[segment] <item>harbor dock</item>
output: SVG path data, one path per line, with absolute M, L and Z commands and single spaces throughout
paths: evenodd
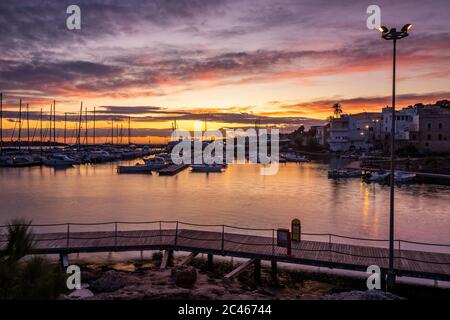
M 172 164 L 160 170 L 159 171 L 159 175 L 164 176 L 171 176 L 175 175 L 188 168 L 190 166 L 187 164 L 182 164 L 180 165 Z

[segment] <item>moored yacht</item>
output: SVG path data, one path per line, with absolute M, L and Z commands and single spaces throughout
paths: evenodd
M 166 161 L 163 157 L 157 156 L 156 157 L 148 158 L 149 159 L 144 159 L 145 165 L 151 169 L 152 170 L 159 170 L 167 166 L 167 162 Z
M 43 161 L 44 165 L 49 166 L 60 167 L 67 166 L 71 166 L 75 164 L 76 162 L 75 160 L 63 154 L 54 154 L 49 157 Z

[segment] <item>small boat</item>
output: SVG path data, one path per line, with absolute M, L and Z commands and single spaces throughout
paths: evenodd
M 369 173 L 365 178 L 366 181 L 373 182 L 390 183 L 390 172 L 381 170 L 381 171 Z M 394 183 L 406 183 L 411 182 L 415 179 L 416 175 L 417 174 L 398 171 L 395 171 L 394 176 Z
M 118 166 L 117 171 L 117 172 L 121 174 L 130 173 L 150 173 L 152 172 L 152 168 L 146 164 L 136 164 L 133 166 Z
M 283 159 L 288 162 L 297 162 L 304 163 L 302 162 L 307 162 L 311 161 L 304 156 L 303 156 L 292 153 L 287 153 L 279 155 L 282 160 Z
M 24 167 L 31 166 L 40 165 L 42 162 L 36 159 L 31 155 L 28 155 L 19 154 L 15 155 L 12 155 L 7 158 L 4 158 L 1 163 L 2 166 L 13 167 Z
M 408 173 L 399 171 L 395 171 L 394 175 L 394 179 L 395 183 L 403 183 L 410 182 L 414 180 L 416 176 L 416 174 L 412 173 Z
M 336 169 L 328 171 L 328 177 L 329 179 L 348 178 L 361 177 L 361 170 L 357 169 L 345 169 L 339 170 Z
M 388 179 L 390 175 L 390 173 L 382 170 L 379 171 L 371 172 L 364 177 L 364 181 L 365 180 L 369 182 L 386 182 Z
M 147 158 L 149 159 L 144 159 L 145 165 L 149 167 L 152 170 L 158 170 L 162 169 L 167 166 L 167 162 L 166 161 L 163 157 L 157 156 L 158 157 Z
M 193 164 L 195 165 L 191 165 L 192 172 L 222 172 L 224 168 L 224 166 L 220 164 Z
M 71 166 L 75 164 L 76 162 L 75 160 L 63 154 L 56 154 L 52 155 L 48 158 L 43 160 L 44 165 L 49 166 L 60 167 Z

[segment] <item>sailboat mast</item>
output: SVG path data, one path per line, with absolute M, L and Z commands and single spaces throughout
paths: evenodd
M 95 146 L 96 140 L 95 142 L 96 136 L 96 107 L 94 107 L 93 118 L 93 143 Z
M 128 143 L 130 146 L 131 142 L 131 118 L 129 115 L 128 122 Z
M 27 102 L 27 138 L 28 150 L 30 150 L 30 133 L 29 116 L 29 105 Z
M 82 120 L 82 116 L 83 102 L 81 102 L 79 118 L 78 129 L 78 133 L 77 140 L 78 148 L 80 147 L 81 141 L 81 134 Z
M 88 111 L 86 106 L 85 111 L 85 142 L 87 146 L 88 144 Z
M 112 117 L 111 122 L 111 144 L 114 144 L 114 120 Z
M 54 145 L 56 145 L 56 102 L 54 99 L 53 106 L 53 137 Z
M 21 150 L 21 119 L 22 103 L 22 99 L 20 99 L 19 106 L 19 129 L 18 138 L 19 150 Z
M 65 112 L 64 115 L 64 144 L 66 144 L 67 132 L 67 112 Z
M 47 140 L 49 144 L 49 146 L 52 140 L 52 117 L 53 107 L 51 104 L 50 112 L 48 133 L 48 140 Z M 47 138 L 47 131 L 46 129 L 46 133 L 45 137 Z
M 119 130 L 119 124 L 116 124 L 116 143 L 118 144 L 120 143 Z
M 43 110 L 41 107 L 40 112 L 40 150 L 42 154 L 43 148 Z
M 4 153 L 3 152 L 3 106 L 2 102 L 3 98 L 3 93 L 0 93 L 0 154 Z

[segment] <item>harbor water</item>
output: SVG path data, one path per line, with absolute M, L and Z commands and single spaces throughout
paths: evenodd
M 280 164 L 279 172 L 272 176 L 261 176 L 259 165 L 249 164 L 231 164 L 224 173 L 193 173 L 188 169 L 174 176 L 142 175 L 118 175 L 116 169 L 118 164 L 128 164 L 130 162 L 82 165 L 60 170 L 48 167 L 0 168 L 0 219 L 3 224 L 14 218 L 25 217 L 37 224 L 79 222 L 178 220 L 191 223 L 210 224 L 221 224 L 257 228 L 288 228 L 293 217 L 302 221 L 302 233 L 330 233 L 354 237 L 388 239 L 389 187 L 375 183 L 367 184 L 357 178 L 337 180 L 327 179 L 329 164 L 309 163 L 298 164 L 294 163 Z M 396 186 L 395 233 L 397 239 L 450 244 L 450 187 L 425 184 Z

